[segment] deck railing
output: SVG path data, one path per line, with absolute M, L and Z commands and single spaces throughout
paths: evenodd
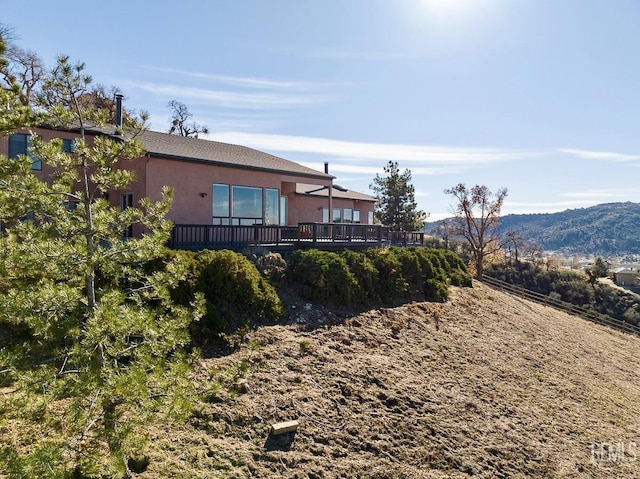
M 355 245 L 365 246 L 410 245 L 422 245 L 424 241 L 424 232 L 395 232 L 384 226 L 347 223 L 301 223 L 297 226 L 277 226 L 255 225 L 246 226 L 232 225 L 227 226 L 176 224 L 173 229 L 169 246 L 175 249 L 219 249 L 228 248 L 235 249 L 251 246 L 277 246 L 310 247 L 333 246 L 337 247 Z

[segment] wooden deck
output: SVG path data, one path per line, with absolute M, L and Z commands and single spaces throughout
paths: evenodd
M 168 246 L 174 249 L 196 250 L 209 249 L 226 249 L 239 250 L 249 247 L 263 246 L 278 250 L 309 248 L 332 250 L 343 249 L 353 249 L 394 245 L 424 245 L 424 232 L 395 232 L 384 226 L 346 223 L 302 223 L 297 226 L 267 226 L 263 225 L 237 226 L 192 225 L 182 224 L 175 224 Z

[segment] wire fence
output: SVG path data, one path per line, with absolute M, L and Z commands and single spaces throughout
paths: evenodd
M 495 289 L 515 295 L 521 298 L 533 301 L 580 317 L 594 323 L 610 327 L 623 332 L 635 335 L 640 337 L 640 327 L 622 320 L 598 313 L 590 309 L 553 298 L 549 296 L 526 289 L 520 286 L 515 285 L 484 275 L 482 278 L 482 282 Z

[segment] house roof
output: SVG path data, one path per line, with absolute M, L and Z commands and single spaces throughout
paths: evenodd
M 183 136 L 149 130 L 144 130 L 136 137 L 148 153 L 154 156 L 174 159 L 182 161 L 203 162 L 224 166 L 248 169 L 285 173 L 317 179 L 332 180 L 334 176 L 304 166 L 298 163 L 248 147 L 209 140 Z M 93 125 L 86 128 L 91 132 L 121 138 L 119 134 L 114 134 L 114 126 L 97 126 Z M 71 127 L 70 132 L 78 129 Z
M 375 202 L 375 197 L 344 188 L 337 185 L 333 185 L 332 198 L 338 198 L 356 200 L 362 201 Z M 328 187 L 320 187 L 317 185 L 312 184 L 296 183 L 296 194 L 312 196 L 328 197 Z
M 613 270 L 614 275 L 615 274 L 638 274 L 638 272 L 628 268 L 624 267 L 620 267 Z
M 281 172 L 328 180 L 335 177 L 285 159 L 247 147 L 214 141 L 181 136 L 147 130 L 141 133 L 138 139 L 149 154 L 157 156 L 187 161 L 195 161 L 212 163 L 227 166 L 242 168 Z

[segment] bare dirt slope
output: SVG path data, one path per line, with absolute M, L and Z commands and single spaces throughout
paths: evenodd
M 475 283 L 473 288 L 453 288 L 448 303 L 416 303 L 396 308 L 374 310 L 340 319 L 328 312 L 298 307 L 292 325 L 263 327 L 251 333 L 246 344 L 232 355 L 202 361 L 199 377 L 224 378 L 221 388 L 200 406 L 191 423 L 178 429 L 158 431 L 148 470 L 138 477 L 377 478 L 536 478 L 634 478 L 640 469 L 640 340 Z M 296 419 L 301 423 L 295 435 L 269 436 L 271 423 Z M 239 378 L 247 381 L 234 387 Z

